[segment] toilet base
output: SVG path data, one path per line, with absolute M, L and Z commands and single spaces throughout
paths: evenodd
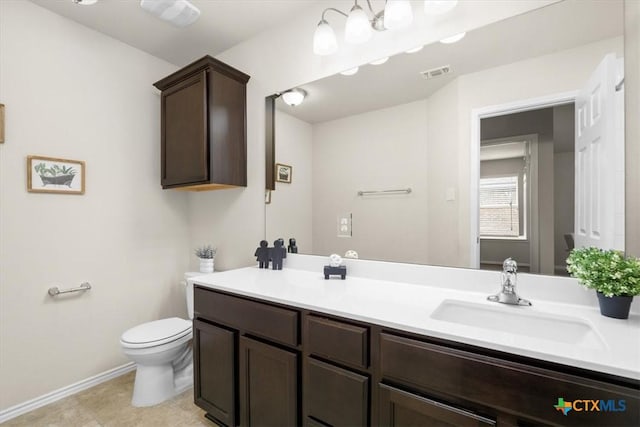
M 135 380 L 132 401 L 133 407 L 144 407 L 157 405 L 175 396 L 192 387 L 193 379 L 192 350 L 190 346 L 186 346 L 183 354 L 172 363 L 148 365 L 137 364 Z

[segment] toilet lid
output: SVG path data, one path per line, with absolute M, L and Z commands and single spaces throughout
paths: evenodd
M 132 328 L 124 332 L 121 338 L 122 343 L 127 344 L 145 344 L 148 346 L 158 345 L 167 342 L 171 342 L 191 333 L 192 323 L 184 319 L 174 317 L 145 323 Z

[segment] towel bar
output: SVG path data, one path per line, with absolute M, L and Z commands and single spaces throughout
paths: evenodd
M 91 289 L 91 286 L 89 282 L 84 282 L 78 287 L 66 289 L 60 289 L 56 286 L 57 287 L 52 287 L 48 289 L 48 294 L 53 297 L 58 295 L 60 294 L 76 292 L 83 291 L 87 291 Z

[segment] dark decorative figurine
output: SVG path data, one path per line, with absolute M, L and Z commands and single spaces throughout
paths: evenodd
M 283 259 L 286 258 L 287 252 L 284 246 L 284 240 L 281 238 L 274 241 L 274 247 L 270 249 L 270 258 L 272 262 L 272 270 L 282 270 Z
M 339 266 L 335 267 L 331 266 L 324 266 L 324 276 L 325 280 L 329 279 L 331 275 L 339 275 L 342 280 L 346 280 L 347 269 L 346 271 L 346 266 Z
M 296 244 L 296 239 L 294 238 L 290 238 L 288 248 L 287 248 L 289 253 L 298 253 L 298 248 Z
M 270 256 L 270 248 L 268 248 L 268 243 L 265 239 L 260 242 L 260 247 L 257 248 L 254 255 L 256 256 L 259 263 L 259 268 L 269 268 Z

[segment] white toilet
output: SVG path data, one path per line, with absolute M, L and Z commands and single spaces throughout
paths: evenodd
M 192 321 L 174 317 L 145 323 L 132 328 L 123 333 L 120 340 L 123 352 L 136 363 L 137 367 L 132 402 L 133 406 L 139 407 L 156 405 L 190 388 L 193 384 L 193 357 L 191 345 L 192 335 Z M 193 286 L 189 286 L 185 283 L 187 304 L 189 319 L 193 319 Z M 196 274 L 186 273 L 185 279 Z

